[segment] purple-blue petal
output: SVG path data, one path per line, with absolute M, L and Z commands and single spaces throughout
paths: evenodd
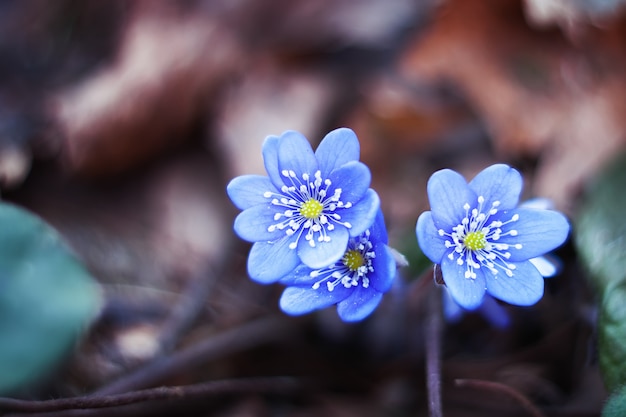
M 315 153 L 319 164 L 319 168 L 324 178 L 328 176 L 330 172 L 338 168 L 342 165 L 350 161 L 358 161 L 360 154 L 360 146 L 356 135 L 351 129 L 345 128 L 338 128 L 328 133 L 320 143 Z
M 382 300 L 382 293 L 379 292 L 372 289 L 368 289 L 358 286 L 349 297 L 338 303 L 337 310 L 339 317 L 345 322 L 352 322 L 361 321 L 372 313 Z
M 283 186 L 283 178 L 280 172 L 278 161 L 278 151 L 280 139 L 278 136 L 270 135 L 265 138 L 262 147 L 262 154 L 266 171 L 271 181 L 278 190 Z
M 457 172 L 447 169 L 435 172 L 430 178 L 427 185 L 427 190 L 434 224 L 437 229 L 441 229 L 448 230 L 460 223 L 465 214 L 463 207 L 467 202 L 472 207 L 476 206 L 477 198 L 475 193 L 471 190 L 463 177 Z
M 491 296 L 487 294 L 484 299 L 482 304 L 479 308 L 481 315 L 495 327 L 503 329 L 509 326 L 511 321 L 509 315 L 505 309 Z
M 508 210 L 516 207 L 522 190 L 523 182 L 521 175 L 518 171 L 505 164 L 496 164 L 486 168 L 476 175 L 476 176 L 469 184 L 470 189 L 474 191 L 477 196 L 483 196 L 485 199 L 484 207 L 490 208 L 492 203 L 496 200 L 500 202 L 499 210 Z
M 327 232 L 331 240 L 327 242 L 321 242 L 317 241 L 317 234 L 314 235 L 315 247 L 311 246 L 309 242 L 304 237 L 300 237 L 297 248 L 298 255 L 303 263 L 311 268 L 316 269 L 323 268 L 331 265 L 338 261 L 344 254 L 346 250 L 349 238 L 348 230 L 344 227 L 337 227 L 333 230 Z
M 289 248 L 289 239 L 285 238 L 272 242 L 258 242 L 253 244 L 249 254 L 247 266 L 248 273 L 251 279 L 257 282 L 265 284 L 276 282 L 295 268 L 299 264 L 299 260 L 295 251 Z
M 268 227 L 276 222 L 274 219 L 275 210 L 269 205 L 255 205 L 243 211 L 235 218 L 234 225 L 234 230 L 239 237 L 250 242 L 267 241 L 271 241 L 276 240 L 285 235 L 285 232 L 277 229 L 273 231 L 268 231 Z
M 346 203 L 354 203 L 360 200 L 368 189 L 371 183 L 371 174 L 369 168 L 363 163 L 356 161 L 351 161 L 332 171 L 328 178 L 333 182 L 329 191 L 330 196 L 336 188 L 340 188 L 342 192 L 339 200 Z
M 440 263 L 443 257 L 449 249 L 445 247 L 445 242 L 446 238 L 439 235 L 438 231 L 433 221 L 431 211 L 425 211 L 419 217 L 416 226 L 416 233 L 418 244 L 423 253 L 434 263 Z
M 543 296 L 544 286 L 544 279 L 536 268 L 529 262 L 529 261 L 514 263 L 516 268 L 513 272 L 513 276 L 510 277 L 502 273 L 495 275 L 489 272 L 486 273 L 487 277 L 486 282 L 488 293 L 494 297 L 506 302 L 514 305 L 525 306 L 533 305 Z
M 286 274 L 281 278 L 280 283 L 286 286 L 311 286 L 317 281 L 322 278 L 311 278 L 310 273 L 314 270 L 303 264 L 301 262 L 296 268 Z
M 391 287 L 397 272 L 396 262 L 391 251 L 387 245 L 381 243 L 373 247 L 376 257 L 372 259 L 373 272 L 368 273 L 369 282 L 369 286 L 382 293 L 387 292 Z
M 469 310 L 473 310 L 479 307 L 482 303 L 485 292 L 485 275 L 482 270 L 485 268 L 475 269 L 477 277 L 473 279 L 471 278 L 465 278 L 466 265 L 458 265 L 455 260 L 450 260 L 447 256 L 443 256 L 441 264 L 442 275 L 451 296 L 461 307 Z
M 249 208 L 255 205 L 267 204 L 269 200 L 263 196 L 264 192 L 269 191 L 275 194 L 277 191 L 268 177 L 257 175 L 244 175 L 234 178 L 227 186 L 227 194 L 235 206 L 242 210 Z
M 522 208 L 510 211 L 506 217 L 509 218 L 515 214 L 519 214 L 519 220 L 506 225 L 502 230 L 505 232 L 512 229 L 517 231 L 517 236 L 502 236 L 497 243 L 506 243 L 510 245 L 521 244 L 521 249 L 515 249 L 512 245 L 509 250 L 511 254 L 510 261 L 517 262 L 526 260 L 543 255 L 555 249 L 564 243 L 567 238 L 570 227 L 566 218 L 559 212 L 548 210 L 523 209 Z
M 448 322 L 455 323 L 459 321 L 463 317 L 464 313 L 463 309 L 454 300 L 447 289 L 444 285 L 442 293 L 442 302 L 444 317 Z
M 383 213 L 380 207 L 373 222 L 369 228 L 370 234 L 370 240 L 373 241 L 383 243 L 388 243 L 388 236 L 386 227 Z
M 283 292 L 279 301 L 279 305 L 282 311 L 290 315 L 299 315 L 311 312 L 315 310 L 325 308 L 338 303 L 350 295 L 353 290 L 338 285 L 333 291 L 329 291 L 324 284 L 320 288 L 315 290 L 309 287 L 287 287 Z
M 309 142 L 301 133 L 294 131 L 286 131 L 281 135 L 278 147 L 278 166 L 281 173 L 285 170 L 290 171 L 294 171 L 298 178 L 301 178 L 303 173 L 307 173 L 312 177 L 318 169 L 318 164 L 313 151 Z M 288 185 L 292 185 L 284 179 L 282 180 Z
M 335 212 L 341 216 L 341 222 L 346 222 L 350 223 L 349 234 L 353 237 L 360 235 L 366 230 L 371 227 L 375 220 L 380 206 L 380 200 L 376 192 L 369 188 L 364 195 L 364 197 L 348 209 L 337 209 Z

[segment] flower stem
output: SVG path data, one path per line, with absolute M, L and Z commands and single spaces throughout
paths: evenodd
M 428 303 L 428 312 L 426 324 L 426 378 L 427 384 L 429 412 L 431 417 L 442 417 L 441 384 L 441 342 L 442 334 L 441 291 L 438 285 L 434 281 Z

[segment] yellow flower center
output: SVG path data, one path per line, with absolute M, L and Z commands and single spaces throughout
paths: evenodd
M 321 214 L 323 210 L 323 206 L 318 200 L 311 198 L 302 204 L 299 210 L 300 214 L 304 217 L 308 219 L 318 219 Z
M 360 252 L 356 250 L 350 250 L 346 251 L 342 260 L 345 266 L 349 268 L 351 271 L 355 271 L 365 264 L 365 260 Z
M 465 246 L 465 247 L 473 251 L 479 250 L 485 248 L 487 243 L 485 234 L 481 231 L 476 231 L 472 232 L 468 232 L 463 241 Z

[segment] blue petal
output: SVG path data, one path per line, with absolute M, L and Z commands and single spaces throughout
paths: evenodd
M 295 268 L 300 263 L 295 250 L 289 249 L 289 239 L 284 238 L 273 242 L 258 242 L 252 245 L 248 259 L 247 267 L 250 278 L 257 282 L 265 284 L 276 282 Z
M 257 175 L 244 175 L 234 178 L 227 186 L 227 194 L 235 206 L 242 210 L 249 208 L 255 205 L 267 204 L 269 200 L 263 196 L 264 192 L 269 191 L 273 193 L 277 193 L 277 191 L 268 177 Z
M 465 215 L 464 205 L 467 203 L 474 208 L 477 202 L 477 197 L 467 184 L 464 178 L 456 172 L 448 169 L 446 169 L 435 172 L 430 178 L 427 185 L 427 189 L 433 220 L 436 228 L 450 231 L 451 228 L 460 224 L 462 219 Z
M 480 306 L 482 303 L 485 292 L 485 280 L 483 268 L 477 269 L 475 271 L 477 275 L 476 279 L 465 278 L 464 274 L 466 270 L 466 265 L 459 266 L 455 260 L 450 260 L 447 256 L 443 256 L 441 266 L 443 278 L 449 291 L 451 297 L 462 307 L 468 310 L 473 310 Z
M 432 212 L 426 211 L 419 216 L 416 226 L 416 233 L 418 244 L 424 254 L 434 263 L 440 263 L 443 257 L 449 249 L 445 247 L 445 237 L 440 236 L 432 218 Z
M 334 170 L 338 168 L 342 165 L 350 161 L 359 161 L 360 147 L 356 134 L 350 129 L 346 128 L 339 128 L 328 133 L 320 143 L 315 153 L 323 178 L 325 178 Z
M 559 260 L 552 256 L 542 256 L 528 259 L 544 278 L 548 278 L 552 277 L 558 273 L 561 267 Z
M 328 291 L 327 287 L 322 285 L 319 289 L 314 290 L 309 287 L 287 287 L 283 292 L 279 301 L 279 305 L 282 311 L 290 315 L 301 315 L 319 309 L 328 307 L 337 303 L 349 296 L 352 290 L 341 286 L 336 287 L 333 291 Z
M 506 302 L 514 305 L 527 306 L 535 304 L 542 297 L 544 289 L 544 281 L 542 276 L 534 266 L 529 262 L 524 262 L 514 263 L 516 268 L 512 277 L 506 275 L 501 273 L 494 275 L 489 272 L 486 273 L 487 277 L 486 281 L 487 287 L 487 291 L 494 297 Z
M 523 248 L 517 249 L 510 247 L 509 251 L 511 254 L 510 261 L 517 262 L 540 256 L 548 252 L 553 250 L 563 244 L 567 237 L 569 232 L 569 224 L 566 218 L 561 214 L 555 211 L 545 210 L 521 209 L 518 209 L 508 212 L 506 219 L 515 214 L 519 214 L 519 220 L 508 225 L 501 229 L 505 232 L 512 229 L 517 230 L 518 236 L 502 236 L 498 242 L 501 243 L 506 243 L 510 245 L 521 244 Z
M 281 278 L 280 283 L 286 286 L 307 286 L 311 287 L 315 282 L 321 279 L 320 277 L 315 278 L 311 278 L 310 273 L 314 270 L 303 264 L 301 262 L 295 269 L 289 272 Z
M 240 238 L 251 242 L 266 241 L 272 241 L 280 238 L 285 235 L 285 231 L 277 229 L 271 232 L 267 230 L 269 226 L 276 223 L 274 219 L 274 215 L 276 211 L 271 205 L 255 205 L 243 211 L 235 218 L 234 229 L 237 234 Z
M 348 245 L 349 235 L 348 230 L 344 227 L 338 227 L 327 233 L 331 240 L 327 242 L 321 242 L 317 241 L 317 235 L 314 235 L 315 245 L 313 248 L 308 241 L 302 237 L 298 241 L 297 253 L 303 263 L 311 268 L 316 269 L 323 268 L 331 265 L 338 261 L 344 254 Z
M 271 135 L 266 137 L 262 147 L 262 154 L 266 171 L 271 181 L 277 189 L 280 189 L 284 183 L 283 178 L 280 172 L 278 161 L 278 151 L 280 139 L 278 136 Z
M 490 208 L 492 203 L 496 200 L 500 202 L 499 210 L 508 210 L 516 207 L 522 190 L 523 182 L 521 175 L 518 171 L 504 164 L 497 164 L 486 168 L 482 171 L 469 183 L 469 187 L 475 192 L 477 196 L 483 196 L 485 199 L 484 207 Z
M 349 234 L 353 237 L 361 234 L 371 227 L 375 220 L 380 206 L 380 201 L 378 195 L 374 190 L 368 189 L 363 198 L 348 209 L 337 209 L 335 212 L 341 216 L 341 221 L 350 223 Z
M 370 287 L 371 287 L 382 293 L 387 292 L 391 287 L 397 271 L 395 260 L 388 246 L 382 243 L 374 246 L 374 251 L 376 255 L 372 260 L 372 266 L 375 271 L 368 273 L 369 283 Z
M 456 303 L 448 291 L 447 287 L 443 287 L 442 297 L 442 301 L 444 316 L 448 322 L 455 323 L 459 321 L 463 317 L 464 313 L 463 309 Z
M 294 131 L 288 131 L 281 134 L 278 150 L 278 166 L 281 172 L 285 170 L 290 171 L 294 171 L 298 178 L 302 178 L 302 173 L 307 173 L 312 177 L 318 169 L 318 164 L 310 144 L 306 138 L 298 132 Z M 292 184 L 283 180 L 288 185 Z
M 345 322 L 352 322 L 361 321 L 372 313 L 379 304 L 382 299 L 382 293 L 371 289 L 366 289 L 359 285 L 348 298 L 338 303 L 337 310 L 339 317 Z
M 388 243 L 388 236 L 383 213 L 380 207 L 373 222 L 369 228 L 370 232 L 370 240 L 377 242 L 384 243 Z
M 487 320 L 495 327 L 503 329 L 509 326 L 511 320 L 506 310 L 491 296 L 487 295 L 484 300 L 480 308 L 481 315 Z
M 340 200 L 345 203 L 349 202 L 354 203 L 360 200 L 368 189 L 371 183 L 371 174 L 369 168 L 363 163 L 356 161 L 352 161 L 343 165 L 339 168 L 335 170 L 329 175 L 328 179 L 330 179 L 332 184 L 328 194 L 330 197 L 336 188 L 342 189 Z

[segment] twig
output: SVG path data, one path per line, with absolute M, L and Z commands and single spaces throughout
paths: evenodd
M 442 329 L 441 294 L 437 284 L 433 282 L 432 290 L 428 302 L 428 315 L 426 325 L 426 374 L 429 412 L 431 417 L 442 417 L 441 384 L 441 345 Z
M 206 265 L 196 272 L 191 276 L 179 303 L 174 308 L 168 319 L 164 325 L 159 338 L 159 354 L 163 355 L 171 352 L 177 345 L 182 335 L 186 333 L 192 326 L 199 315 L 202 311 L 218 277 L 223 276 L 228 267 L 231 266 L 233 250 L 235 243 L 232 237 L 222 251 L 222 255 L 217 266 Z
M 274 377 L 270 378 L 260 378 L 228 379 L 197 384 L 173 387 L 161 387 L 129 392 L 123 394 L 99 396 L 89 396 L 40 401 L 21 400 L 12 398 L 0 398 L 0 411 L 14 411 L 27 413 L 77 409 L 117 407 L 123 405 L 146 401 L 195 398 L 228 393 L 232 394 L 250 392 L 261 393 L 291 390 L 299 386 L 295 379 L 286 377 Z
M 18 412 L 23 413 L 46 412 L 65 410 L 80 410 L 117 407 L 142 402 L 164 400 L 201 398 L 223 394 L 246 393 L 250 392 L 259 393 L 274 393 L 294 390 L 302 386 L 294 378 L 284 377 L 233 379 L 207 382 L 193 385 L 169 387 L 160 387 L 114 395 L 96 396 L 87 396 L 39 401 L 32 401 L 0 397 L 0 412 Z
M 215 359 L 251 348 L 271 341 L 290 333 L 286 329 L 290 321 L 283 317 L 269 317 L 246 323 L 241 326 L 210 337 L 196 344 L 167 356 L 149 364 L 96 391 L 91 395 L 98 396 L 115 394 L 155 386 L 173 375 L 179 374 Z
M 491 381 L 472 379 L 455 379 L 455 384 L 460 387 L 470 387 L 487 390 L 494 391 L 505 394 L 514 399 L 528 412 L 528 414 L 534 417 L 545 417 L 543 413 L 523 394 L 514 388 L 502 383 Z

